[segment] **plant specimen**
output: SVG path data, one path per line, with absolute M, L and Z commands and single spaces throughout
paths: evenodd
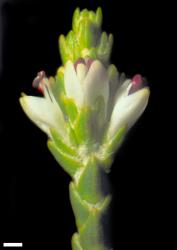
M 150 91 L 144 80 L 140 75 L 136 75 L 131 79 L 126 78 L 124 73 L 119 73 L 115 65 L 110 64 L 110 56 L 113 43 L 113 36 L 101 31 L 102 17 L 101 7 L 95 12 L 85 9 L 81 11 L 77 8 L 73 16 L 72 29 L 66 36 L 62 35 L 59 38 L 59 45 L 61 57 L 63 64 L 57 71 L 56 76 L 48 78 L 44 71 L 39 72 L 33 82 L 33 86 L 42 92 L 43 97 L 28 96 L 23 94 L 20 98 L 20 102 L 23 109 L 26 114 L 37 126 L 47 134 L 48 138 L 48 148 L 62 168 L 71 176 L 72 180 L 69 186 L 70 198 L 75 217 L 78 232 L 73 235 L 72 240 L 72 250 L 107 250 L 112 248 L 107 241 L 107 235 L 108 231 L 105 230 L 104 222 L 111 200 L 111 194 L 107 184 L 107 174 L 110 170 L 115 153 L 120 146 L 127 133 L 144 111 L 148 101 Z

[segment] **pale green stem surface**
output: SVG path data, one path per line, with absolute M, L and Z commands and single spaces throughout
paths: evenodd
M 109 187 L 108 183 L 107 176 L 100 166 L 96 162 L 93 157 L 85 167 L 84 167 L 76 178 L 76 179 L 71 182 L 69 187 L 71 203 L 75 217 L 78 232 L 73 235 L 72 240 L 72 250 L 107 250 L 111 249 L 109 245 L 109 228 L 104 226 L 108 215 L 108 211 L 111 199 L 111 195 L 109 193 Z

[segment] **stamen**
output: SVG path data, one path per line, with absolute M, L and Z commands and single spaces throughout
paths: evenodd
M 85 60 L 83 58 L 79 58 L 75 63 L 74 65 L 75 71 L 77 69 L 77 65 L 81 63 L 84 64 L 85 64 Z
M 86 64 L 88 71 L 90 67 L 94 60 L 88 57 L 88 58 L 85 59 Z
M 39 71 L 37 75 L 40 77 L 41 77 L 41 79 L 45 77 L 46 77 L 45 71 L 40 71 L 40 73 Z
M 88 57 L 84 58 L 85 59 L 81 58 L 80 58 L 75 62 L 74 66 L 76 73 L 77 71 L 76 72 L 77 69 L 77 65 L 81 63 L 85 65 L 86 65 L 87 71 L 88 71 L 90 67 L 94 60 Z
M 40 71 L 40 73 L 39 71 L 35 79 L 33 80 L 32 85 L 33 87 L 38 89 L 39 92 L 43 93 L 43 88 L 40 83 L 42 82 L 42 81 L 46 76 L 46 75 L 44 71 Z
M 52 98 L 50 94 L 50 92 L 46 84 L 45 87 L 49 96 L 49 97 L 51 101 L 51 103 L 52 101 L 53 103 Z
M 141 88 L 143 87 L 143 80 L 140 74 L 135 75 L 132 79 L 132 84 L 130 89 L 129 90 L 128 96 L 129 95 L 135 92 Z

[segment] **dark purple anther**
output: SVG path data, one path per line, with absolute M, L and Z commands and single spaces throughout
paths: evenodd
M 42 79 L 46 77 L 46 75 L 44 71 L 40 71 L 40 73 L 39 71 L 37 75 L 33 81 L 32 85 L 33 87 L 38 89 L 39 91 L 43 93 L 43 89 L 40 85 L 40 83 L 42 80 Z
M 77 65 L 81 63 L 84 64 L 85 64 L 85 60 L 83 58 L 79 58 L 75 63 L 74 65 L 75 71 L 77 69 Z
M 75 62 L 74 66 L 75 70 L 77 69 L 77 65 L 81 63 L 85 65 L 86 65 L 87 70 L 89 70 L 90 67 L 94 60 L 88 57 L 86 58 L 82 59 L 84 58 L 80 58 Z
M 132 79 L 132 83 L 131 81 L 132 85 L 130 89 L 128 94 L 130 95 L 131 94 L 135 92 L 141 88 L 142 86 L 143 80 L 140 74 L 135 75 Z
M 85 61 L 86 61 L 87 69 L 89 69 L 94 60 L 90 58 L 86 58 Z
M 45 71 L 41 71 L 37 73 L 37 77 L 38 76 L 42 78 L 46 77 Z

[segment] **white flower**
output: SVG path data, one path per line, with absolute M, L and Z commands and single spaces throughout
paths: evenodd
M 126 125 L 129 130 L 135 123 L 141 115 L 145 109 L 147 105 L 150 92 L 148 87 L 144 87 L 142 86 L 143 82 L 143 80 L 140 75 L 135 75 L 133 79 L 131 80 L 125 80 L 125 81 L 117 90 L 116 96 L 110 121 L 109 131 L 108 133 L 110 138 L 118 131 L 120 127 Z
M 123 75 L 117 76 L 114 80 L 114 84 L 111 84 L 111 76 L 108 76 L 108 72 L 101 62 L 97 60 L 94 61 L 90 59 L 80 59 L 74 64 L 70 61 L 67 62 L 64 69 L 64 84 L 66 97 L 71 99 L 75 102 L 79 114 L 83 107 L 92 107 L 99 96 L 103 98 L 105 106 L 105 115 L 102 121 L 102 124 L 107 124 L 107 130 L 102 131 L 102 135 L 107 131 L 107 136 L 111 139 L 121 127 L 126 125 L 128 129 L 136 122 L 144 110 L 147 104 L 149 96 L 149 88 L 143 86 L 143 81 L 140 75 L 136 75 L 132 80 L 128 79 L 124 79 Z M 40 72 L 34 81 L 34 85 L 41 89 L 45 97 L 21 96 L 20 102 L 25 112 L 29 118 L 45 132 L 50 136 L 50 128 L 55 128 L 63 138 L 67 138 L 67 122 L 64 117 L 65 115 L 61 109 L 55 94 L 50 86 L 50 83 L 43 72 Z M 97 124 L 96 118 L 95 116 L 95 124 Z
M 91 106 L 95 101 L 98 96 L 103 96 L 106 106 L 108 101 L 109 95 L 109 82 L 108 75 L 103 65 L 97 60 L 96 60 L 92 62 L 86 62 L 86 64 L 82 61 L 78 63 L 74 66 L 72 62 L 70 61 L 67 62 L 64 75 L 64 78 L 66 94 L 69 98 L 73 98 L 78 106 L 78 107 L 87 106 Z
M 38 73 L 38 75 L 33 82 L 33 85 L 36 85 L 40 91 L 42 91 L 44 95 L 44 97 L 38 97 L 23 95 L 20 99 L 20 103 L 24 111 L 29 118 L 42 130 L 50 136 L 50 128 L 53 128 L 57 130 L 63 137 L 66 136 L 66 125 L 64 119 L 63 114 L 58 104 L 55 99 L 53 94 L 51 90 L 49 82 L 45 75 L 43 71 Z

